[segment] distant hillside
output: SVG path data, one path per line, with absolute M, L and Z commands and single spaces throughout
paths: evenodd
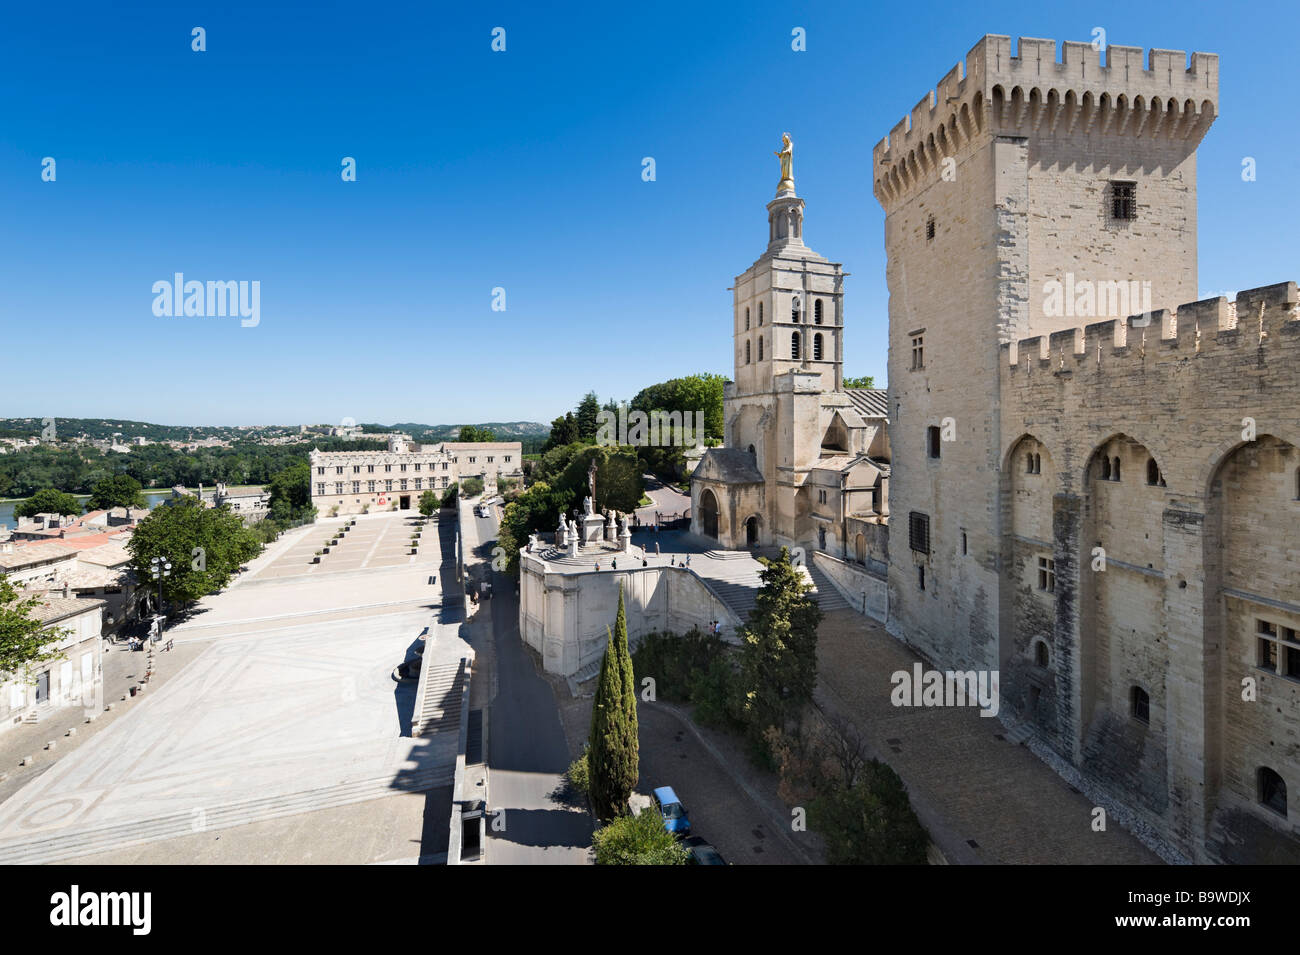
M 474 426 L 492 431 L 499 440 L 511 440 L 537 436 L 547 436 L 550 432 L 550 425 L 537 422 L 518 421 L 514 422 L 491 422 L 476 424 Z M 410 434 L 413 438 L 435 442 L 455 439 L 464 424 L 446 424 L 432 425 L 407 422 L 392 425 L 390 429 Z
M 120 419 L 78 418 L 57 417 L 55 421 L 56 439 L 67 440 L 83 435 L 91 440 L 104 440 L 118 433 L 125 438 L 142 437 L 154 442 L 172 440 L 182 441 L 212 438 L 233 441 L 296 435 L 299 431 L 299 425 L 218 426 L 210 425 L 186 425 L 172 426 Z M 364 431 L 375 433 L 398 431 L 410 434 L 413 438 L 433 442 L 454 439 L 463 425 L 457 424 L 431 425 L 410 422 L 391 425 L 363 424 Z M 488 428 L 505 441 L 549 434 L 549 426 L 532 421 L 476 423 L 479 428 Z M 43 420 L 39 418 L 0 418 L 0 437 L 39 437 L 43 429 Z M 313 430 L 325 426 L 309 425 Z

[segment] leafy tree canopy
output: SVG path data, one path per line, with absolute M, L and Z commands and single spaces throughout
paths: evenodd
M 43 513 L 53 513 L 63 515 L 80 515 L 83 509 L 80 501 L 71 494 L 48 488 L 37 492 L 31 497 L 15 506 L 14 511 L 16 517 L 31 517 Z
M 91 496 L 87 504 L 87 510 L 109 509 L 120 507 L 146 507 L 146 502 L 141 492 L 142 487 L 139 481 L 125 473 L 104 478 L 94 485 Z
M 224 588 L 243 564 L 260 553 L 262 545 L 257 536 L 245 526 L 240 518 L 225 507 L 211 508 L 204 506 L 195 497 L 184 497 L 170 504 L 155 508 L 136 528 L 127 545 L 137 577 L 147 585 L 156 586 L 151 577 L 151 559 L 157 557 L 172 563 L 171 576 L 162 580 L 164 599 L 173 604 L 186 604 Z
M 630 408 L 644 411 L 647 415 L 653 411 L 702 413 L 704 418 L 705 438 L 720 439 L 724 438 L 723 407 L 723 387 L 727 379 L 719 374 L 703 373 L 673 379 L 647 387 L 638 393 L 631 401 Z
M 490 430 L 486 428 L 482 428 L 472 425 L 465 425 L 460 430 L 457 441 L 462 442 L 474 442 L 483 443 L 494 442 L 496 439 L 495 434 Z
M 60 657 L 59 653 L 52 648 L 62 632 L 53 628 L 42 630 L 42 624 L 31 616 L 41 602 L 37 598 L 25 597 L 14 588 L 6 576 L 0 573 L 0 676 L 18 675 L 28 666 Z
M 842 383 L 842 387 L 846 389 L 870 389 L 874 388 L 874 376 L 861 376 L 853 378 L 845 377 Z

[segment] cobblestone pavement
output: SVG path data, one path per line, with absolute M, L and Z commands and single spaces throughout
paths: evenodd
M 849 609 L 827 614 L 819 630 L 817 703 L 828 713 L 847 717 L 862 733 L 876 756 L 889 763 L 904 779 L 919 814 L 951 861 L 1050 864 L 1160 864 L 1160 859 L 1112 821 L 1105 832 L 1092 831 L 1093 805 L 1023 746 L 1003 740 L 1004 726 L 995 718 L 981 717 L 976 707 L 901 708 L 890 704 L 891 673 L 910 670 L 920 658 L 866 617 Z

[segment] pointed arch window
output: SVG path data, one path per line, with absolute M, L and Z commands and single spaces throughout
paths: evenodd
M 750 328 L 750 309 L 746 306 L 745 313 L 745 321 L 744 328 L 747 332 Z
M 823 301 L 817 298 L 814 302 L 814 323 L 819 325 L 823 323 Z
M 758 310 L 757 314 L 758 324 L 761 328 L 764 322 L 764 312 L 763 303 L 760 301 L 758 304 Z
M 823 359 L 823 338 L 821 333 L 814 334 L 813 345 L 813 360 L 820 361 Z
M 758 342 L 758 353 L 757 357 L 759 361 L 762 361 L 764 356 L 763 339 L 759 337 Z
M 751 363 L 751 343 L 748 341 L 746 341 L 745 346 L 745 364 Z
M 797 331 L 792 333 L 791 338 L 791 358 L 797 361 L 800 357 L 800 335 Z
M 801 305 L 799 297 L 795 296 L 792 300 L 791 316 L 794 323 L 799 323 L 801 320 Z

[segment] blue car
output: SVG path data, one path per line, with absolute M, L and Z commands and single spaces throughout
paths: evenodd
M 690 833 L 691 825 L 687 811 L 671 787 L 661 787 L 653 790 L 653 796 L 666 830 L 675 835 L 684 836 Z

